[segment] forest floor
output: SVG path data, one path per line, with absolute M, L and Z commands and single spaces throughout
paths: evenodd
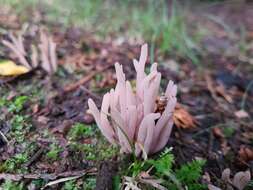
M 96 174 L 101 174 L 100 178 L 116 175 L 121 166 L 114 165 L 110 166 L 108 173 L 100 173 L 102 166 L 119 161 L 122 156 L 119 152 L 119 148 L 109 144 L 102 135 L 91 116 L 87 112 L 87 101 L 91 96 L 100 107 L 103 94 L 116 85 L 116 78 L 113 65 L 116 61 L 122 64 L 128 80 L 134 79 L 135 75 L 132 59 L 139 57 L 142 40 L 135 43 L 125 38 L 110 36 L 103 40 L 90 32 L 80 27 L 63 26 L 57 23 L 49 23 L 42 19 L 37 25 L 43 25 L 49 27 L 57 46 L 58 61 L 59 65 L 56 73 L 51 76 L 46 75 L 44 71 L 37 69 L 21 76 L 5 77 L 0 77 L 0 130 L 2 134 L 0 140 L 0 189 L 39 189 L 43 187 L 47 189 L 94 189 L 96 185 Z M 200 16 L 202 10 L 196 9 L 195 14 L 190 14 L 188 19 L 192 22 L 198 22 L 202 28 L 212 31 L 212 36 L 205 36 L 201 39 L 200 48 L 204 50 L 199 59 L 198 64 L 194 64 L 187 58 L 173 54 L 164 54 L 155 46 L 149 60 L 155 60 L 162 75 L 162 88 L 171 79 L 178 85 L 178 101 L 180 108 L 177 112 L 177 122 L 167 145 L 168 148 L 173 147 L 171 152 L 175 158 L 175 169 L 197 158 L 206 159 L 202 174 L 202 178 L 210 176 L 210 183 L 222 186 L 221 175 L 224 168 L 230 168 L 233 174 L 240 171 L 253 170 L 253 46 L 253 15 L 253 7 L 249 5 L 237 11 L 224 5 L 217 7 L 213 6 L 208 9 L 210 14 L 215 12 L 215 16 L 208 20 Z M 1 39 L 6 38 L 6 31 L 18 30 L 24 25 L 12 11 L 12 14 L 0 15 Z M 4 60 L 12 58 L 11 52 L 4 47 L 0 45 L 0 58 Z M 240 25 L 244 25 L 243 32 Z M 57 179 L 64 179 L 60 183 Z

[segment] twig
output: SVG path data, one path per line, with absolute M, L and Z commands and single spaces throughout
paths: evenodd
M 82 78 L 73 84 L 71 84 L 67 85 L 64 89 L 64 92 L 68 92 L 73 91 L 78 88 L 79 88 L 79 86 L 83 85 L 89 81 L 96 75 L 104 71 L 112 66 L 111 64 L 109 65 L 108 65 L 102 68 L 92 72 L 90 74 L 86 75 Z
M 213 87 L 213 83 L 211 78 L 209 74 L 207 72 L 205 75 L 206 85 L 207 83 L 207 88 L 209 91 L 213 99 L 219 104 L 219 100 L 217 96 L 214 88 Z
M 8 140 L 2 132 L 0 130 L 0 137 L 3 141 L 4 143 L 8 144 Z
M 52 181 L 48 183 L 42 188 L 41 187 L 42 190 L 46 188 L 47 187 L 51 186 L 64 182 L 80 178 L 81 177 L 86 174 L 84 173 L 81 175 L 68 177 L 62 178 Z
M 244 93 L 243 96 L 241 104 L 241 109 L 244 110 L 246 102 L 246 101 L 248 94 L 248 93 L 250 89 L 253 85 L 253 80 L 251 80 L 249 84 L 248 84 Z
M 213 145 L 213 143 L 214 137 L 212 132 L 210 132 L 209 136 L 209 140 L 208 144 L 207 153 L 208 156 L 211 156 Z
M 5 180 L 19 181 L 23 179 L 39 179 L 50 180 L 54 180 L 60 177 L 81 176 L 79 175 L 95 175 L 97 171 L 96 168 L 92 168 L 88 169 L 79 171 L 69 171 L 61 173 L 43 174 L 14 174 L 4 173 L 0 173 L 0 180 L 4 179 Z
M 102 100 L 102 97 L 99 96 L 91 92 L 90 90 L 83 86 L 80 87 L 82 91 L 83 90 L 85 92 L 91 97 L 100 101 Z
M 23 165 L 26 167 L 30 166 L 33 162 L 39 158 L 42 153 L 43 153 L 44 149 L 42 146 L 31 158 L 28 162 Z
M 213 125 L 209 127 L 205 128 L 204 129 L 199 131 L 191 136 L 193 137 L 191 138 L 194 138 L 204 133 L 205 132 L 207 132 L 212 129 L 217 127 L 221 127 L 225 124 L 224 123 L 220 123 L 220 124 Z
M 16 79 L 18 76 L 14 76 L 12 77 L 4 78 L 0 78 L 0 86 L 8 83 L 9 82 L 10 82 Z

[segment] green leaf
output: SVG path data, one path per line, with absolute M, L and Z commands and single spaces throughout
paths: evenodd
M 113 190 L 120 190 L 120 187 L 121 183 L 120 185 L 121 179 L 119 175 L 116 175 L 113 179 Z
M 158 174 L 163 175 L 164 175 L 169 172 L 171 171 L 172 166 L 174 162 L 174 158 L 173 153 L 172 155 L 169 151 L 165 151 L 165 152 L 161 154 L 159 158 L 156 160 L 148 160 L 147 162 L 153 165 L 155 168 Z
M 189 163 L 182 165 L 180 169 L 176 170 L 175 174 L 176 174 L 177 179 L 181 181 L 183 183 L 187 185 L 198 181 L 201 176 L 202 171 L 202 167 L 205 165 L 206 161 L 204 160 L 195 160 L 190 163 Z

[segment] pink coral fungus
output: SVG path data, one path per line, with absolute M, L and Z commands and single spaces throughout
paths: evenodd
M 164 105 L 163 111 L 157 111 L 159 105 L 158 101 L 161 77 L 161 73 L 157 71 L 157 63 L 152 64 L 149 75 L 144 72 L 147 56 L 147 44 L 142 46 L 139 61 L 133 59 L 133 63 L 136 71 L 136 92 L 134 92 L 129 81 L 127 81 L 121 64 L 117 63 L 115 65 L 117 80 L 116 88 L 111 90 L 103 96 L 101 110 L 100 112 L 92 99 L 88 99 L 89 110 L 103 134 L 108 140 L 111 143 L 120 145 L 122 153 L 135 153 L 135 155 L 145 157 L 145 155 L 155 153 L 162 149 L 166 144 L 170 136 L 173 124 L 173 114 L 177 99 L 176 101 L 177 86 L 171 81 L 169 81 L 166 91 L 160 99 Z

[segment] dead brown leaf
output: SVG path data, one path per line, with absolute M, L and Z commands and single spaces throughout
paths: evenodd
M 217 127 L 214 127 L 212 130 L 213 133 L 215 137 L 219 139 L 222 153 L 224 154 L 222 155 L 227 155 L 227 154 L 231 148 L 228 144 L 228 143 L 223 132 L 221 128 Z
M 205 78 L 207 86 L 207 88 L 209 91 L 213 99 L 219 104 L 219 99 L 218 97 L 220 96 L 224 98 L 228 103 L 233 103 L 233 99 L 232 98 L 227 92 L 225 88 L 222 84 L 218 84 L 214 81 L 213 80 L 210 74 L 208 73 L 206 73 Z
M 232 98 L 226 91 L 225 87 L 224 86 L 220 84 L 221 85 L 218 85 L 215 89 L 217 94 L 221 96 L 229 103 L 233 103 L 233 99 Z
M 236 117 L 240 119 L 249 117 L 249 114 L 244 110 L 241 110 L 237 111 L 234 113 Z
M 250 143 L 253 139 L 253 132 L 247 132 L 249 131 L 242 133 L 242 136 L 244 140 L 248 143 Z
M 221 148 L 223 155 L 228 155 L 226 154 L 230 151 L 231 147 L 229 147 L 227 142 L 226 139 L 223 139 L 221 143 Z
M 245 163 L 249 163 L 248 162 L 253 160 L 253 149 L 245 146 L 243 144 L 240 148 L 239 153 L 239 160 Z
M 215 137 L 219 138 L 224 139 L 225 137 L 221 129 L 222 128 L 216 127 L 215 126 L 212 130 L 213 133 Z
M 32 106 L 32 113 L 34 114 L 38 113 L 39 109 L 39 104 L 36 104 Z
M 177 103 L 173 116 L 173 118 L 174 122 L 177 127 L 187 129 L 196 127 L 197 122 L 195 118 L 184 108 L 181 104 Z
M 39 116 L 37 120 L 39 123 L 43 124 L 47 124 L 49 120 L 50 119 L 44 116 Z

